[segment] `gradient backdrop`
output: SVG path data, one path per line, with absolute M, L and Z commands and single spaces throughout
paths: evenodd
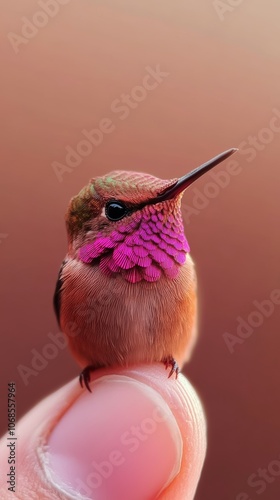
M 192 360 L 184 371 L 197 389 L 204 403 L 209 425 L 209 449 L 196 500 L 250 499 L 277 500 L 280 496 L 280 338 L 279 269 L 280 170 L 279 166 L 280 122 L 280 5 L 278 0 L 227 0 L 223 2 L 186 0 L 63 0 L 55 2 L 19 0 L 1 3 L 1 194 L 0 254 L 1 266 L 1 432 L 6 428 L 6 385 L 11 379 L 17 383 L 18 418 L 43 397 L 78 374 L 78 369 L 66 349 L 60 349 L 42 370 L 29 373 L 26 386 L 18 370 L 18 366 L 32 368 L 33 353 L 41 353 L 58 329 L 52 308 L 52 297 L 59 266 L 66 251 L 64 213 L 69 199 L 93 176 L 115 169 L 143 170 L 163 178 L 178 177 L 227 148 L 241 146 L 241 152 L 215 169 L 216 179 L 210 172 L 185 193 L 183 209 L 187 235 L 198 271 L 200 306 L 200 338 Z M 82 131 L 98 128 L 104 118 L 111 120 L 110 132 L 97 137 L 100 143 L 87 152 Z M 155 70 L 157 65 L 163 73 L 154 89 L 142 90 L 148 66 Z M 259 468 L 269 469 L 269 480 L 251 486 L 247 481 L 253 473 L 256 482 Z M 269 299 L 272 294 L 278 304 L 266 304 L 266 315 L 257 311 L 256 303 Z M 81 158 L 65 158 L 69 147 L 83 152 Z M 249 319 L 253 327 L 243 326 L 237 337 L 237 325 Z M 128 94 L 131 104 L 119 107 Z M 42 5 L 48 3 L 49 13 L 42 14 Z

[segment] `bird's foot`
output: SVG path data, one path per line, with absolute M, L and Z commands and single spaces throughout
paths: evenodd
M 85 386 L 89 392 L 92 392 L 89 385 L 90 381 L 90 375 L 91 371 L 95 370 L 96 367 L 92 365 L 88 365 L 82 370 L 79 376 L 79 381 L 82 388 Z
M 175 372 L 175 377 L 177 380 L 180 369 L 176 361 L 173 357 L 174 356 L 168 356 L 164 358 L 163 358 L 162 362 L 164 363 L 166 369 L 170 367 L 171 367 L 168 377 L 169 379 Z

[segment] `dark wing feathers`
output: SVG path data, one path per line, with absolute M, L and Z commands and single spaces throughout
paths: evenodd
M 57 281 L 55 290 L 53 300 L 54 307 L 58 323 L 60 326 L 60 316 L 61 298 L 61 290 L 63 283 L 62 275 L 63 269 L 66 263 L 65 259 L 60 268 Z

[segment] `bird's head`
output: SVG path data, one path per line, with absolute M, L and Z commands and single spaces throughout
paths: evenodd
M 235 152 L 234 148 L 221 154 L 179 179 L 162 180 L 147 174 L 127 171 L 115 171 L 101 177 L 94 178 L 71 200 L 66 217 L 66 221 L 69 240 L 69 254 L 87 265 L 98 265 L 101 271 L 109 276 L 121 275 L 127 282 L 136 283 L 141 281 L 156 282 L 164 276 L 171 279 L 177 278 L 180 267 L 185 264 L 187 254 L 190 250 L 184 231 L 181 209 L 181 198 L 186 188 L 203 174 Z

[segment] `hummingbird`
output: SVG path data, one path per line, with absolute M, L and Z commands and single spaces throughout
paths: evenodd
M 90 391 L 90 373 L 98 368 L 120 366 L 125 367 L 141 363 L 162 362 L 169 371 L 169 378 L 173 375 L 177 378 L 179 371 L 190 356 L 197 336 L 197 283 L 195 267 L 190 254 L 190 248 L 184 232 L 181 202 L 184 191 L 195 181 L 205 173 L 237 151 L 234 147 L 222 153 L 183 176 L 169 180 L 163 180 L 145 173 L 116 170 L 106 175 L 93 178 L 70 202 L 65 218 L 68 237 L 68 251 L 60 269 L 54 296 L 54 306 L 59 326 L 68 339 L 71 352 L 82 369 L 79 383 Z

